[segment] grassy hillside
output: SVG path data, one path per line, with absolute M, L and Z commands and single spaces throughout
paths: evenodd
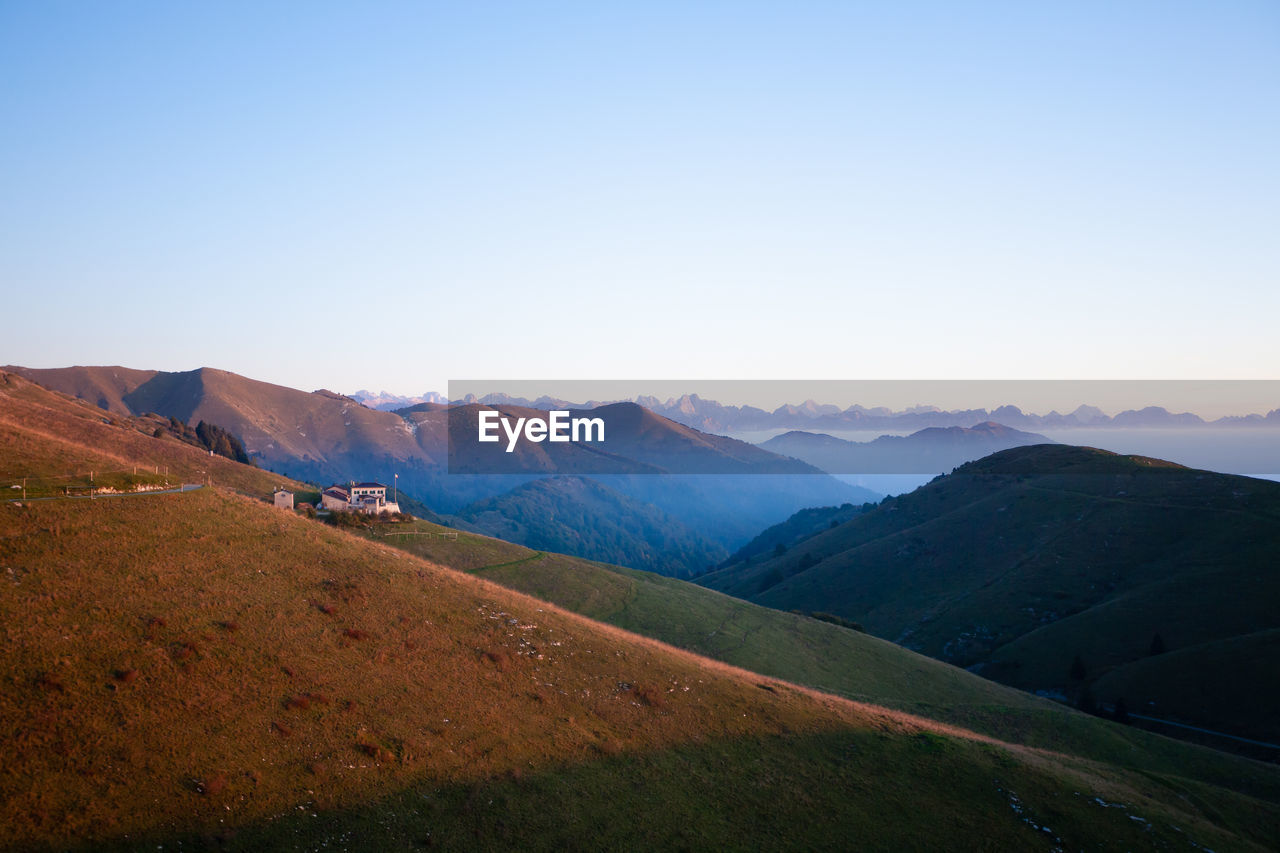
M 98 408 L 116 415 L 130 415 L 135 413 L 126 400 L 133 392 L 157 376 L 157 371 L 126 368 L 121 366 L 73 367 L 54 370 L 35 370 L 11 365 L 0 369 L 8 373 L 18 373 L 27 379 L 39 382 L 44 378 L 43 385 L 85 401 Z
M 1275 803 L 1180 779 L 1158 779 L 985 741 L 944 726 L 821 696 L 697 658 L 247 499 L 209 489 L 147 500 L 43 503 L 0 509 L 0 561 L 8 568 L 0 597 L 4 642 L 0 724 L 13 735 L 0 776 L 0 843 L 26 847 L 88 841 L 135 845 L 204 839 L 239 849 L 357 842 L 362 846 L 433 840 L 454 847 L 689 844 L 753 848 L 764 842 L 798 848 L 844 844 L 851 832 L 871 846 L 951 846 L 958 838 L 1004 850 L 1060 838 L 1072 847 L 1111 842 L 1142 849 L 1192 838 L 1214 848 L 1259 849 L 1274 841 Z
M 725 562 L 726 566 L 756 558 L 772 556 L 780 546 L 784 551 L 799 541 L 847 521 L 862 512 L 873 508 L 874 504 L 869 503 L 858 505 L 847 503 L 839 506 L 812 507 L 799 510 L 787 519 L 766 529 L 740 548 Z
M 1016 449 L 993 455 L 837 527 L 800 542 L 780 557 L 739 563 L 698 580 L 713 588 L 778 608 L 826 609 L 864 624 L 869 631 L 1016 686 L 1111 702 L 1123 698 L 1130 709 L 1264 740 L 1280 737 L 1273 708 L 1280 702 L 1273 679 L 1251 680 L 1257 666 L 1280 667 L 1265 633 L 1280 626 L 1280 580 L 1273 557 L 1280 545 L 1280 484 L 1189 469 L 1153 460 L 1060 445 Z M 1217 662 L 1205 670 L 1189 669 L 1161 689 L 1155 672 L 1168 664 L 1149 652 L 1157 633 L 1187 668 Z M 1251 699 L 1214 691 L 1208 686 L 1219 677 L 1253 685 Z M 1211 652 L 1214 645 L 1235 638 L 1251 652 L 1232 663 Z M 1085 672 L 1072 672 L 1077 655 Z
M 211 482 L 267 498 L 280 485 L 306 496 L 312 487 L 277 474 L 247 466 L 206 452 L 168 436 L 153 437 L 159 421 L 151 418 L 109 413 L 87 403 L 44 388 L 16 374 L 0 371 L 0 487 L 10 499 L 21 496 L 21 484 L 26 477 L 29 496 L 34 497 L 65 493 L 87 493 L 91 471 L 95 486 L 127 490 L 138 484 L 156 486 Z
M 956 725 L 1009 742 L 1073 754 L 1141 771 L 1237 785 L 1262 796 L 1280 795 L 1258 765 L 1093 717 L 993 682 L 871 636 L 811 618 L 754 605 L 687 582 L 554 553 L 534 551 L 502 540 L 456 531 L 420 521 L 411 525 L 369 529 L 365 534 L 441 564 L 464 570 L 577 612 L 727 663 L 777 678 Z
M 249 451 L 266 465 L 295 472 L 310 479 L 345 478 L 349 467 L 346 461 L 370 462 L 384 459 L 429 464 L 435 460 L 417 442 L 413 431 L 395 414 L 368 409 L 352 399 L 327 391 L 305 392 L 211 368 L 180 372 L 132 371 L 109 367 L 77 367 L 48 369 L 13 368 L 29 379 L 46 387 L 110 405 L 112 413 L 123 415 L 155 412 L 191 423 L 202 420 L 221 425 L 241 437 Z
M 9 843 L 146 832 L 161 833 L 267 820 L 306 802 L 321 810 L 349 806 L 392 792 L 425 773 L 436 785 L 549 768 L 554 762 L 680 742 L 689 731 L 716 737 L 840 726 L 847 712 L 826 713 L 800 694 L 767 693 L 737 679 L 705 672 L 698 663 L 549 612 L 532 602 L 252 502 L 207 490 L 147 500 L 49 503 L 5 510 L 1 558 L 12 570 L 0 604 L 5 630 L 5 689 L 0 710 L 7 731 L 18 731 L 2 780 Z
M 1143 773 L 999 742 L 943 724 L 822 695 L 691 655 L 225 490 L 209 489 L 136 499 L 0 503 L 0 730 L 8 733 L 0 776 L 0 847 L 18 849 L 209 847 L 244 850 L 349 847 L 388 849 L 435 844 L 451 849 L 693 846 L 738 849 L 862 846 L 886 848 L 1166 847 L 1192 841 L 1217 849 L 1265 849 L 1278 843 L 1280 784 L 1274 769 L 1239 761 L 1229 788 L 1188 767 L 1177 773 Z M 28 433 L 25 464 L 49 465 L 71 451 L 65 442 Z
M 550 552 L 532 550 L 516 544 L 418 521 L 408 525 L 369 529 L 365 535 L 441 564 L 466 571 L 577 612 L 735 665 L 854 698 L 925 713 L 940 713 L 970 705 L 1012 705 L 1058 711 L 1055 705 L 1000 686 L 870 636 L 796 614 L 784 613 L 728 597 L 680 580 Z

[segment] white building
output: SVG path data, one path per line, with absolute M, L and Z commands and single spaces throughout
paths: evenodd
M 321 495 L 321 508 L 338 511 L 362 512 L 368 514 L 378 514 L 384 512 L 399 513 L 398 502 L 387 500 L 386 494 L 387 486 L 376 482 L 351 483 L 346 487 L 335 485 L 326 488 Z
M 273 495 L 273 503 L 275 507 L 292 510 L 294 507 L 294 492 L 281 488 L 277 488 Z
M 350 494 L 347 488 L 337 485 L 333 485 L 323 490 L 321 494 L 320 509 L 334 511 L 348 511 Z

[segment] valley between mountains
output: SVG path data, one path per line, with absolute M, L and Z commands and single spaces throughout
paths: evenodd
M 379 413 L 336 395 L 264 390 L 231 374 L 181 375 L 73 368 L 46 388 L 38 371 L 0 372 L 0 470 L 11 499 L 0 505 L 0 614 L 5 635 L 0 706 L 7 755 L 0 774 L 0 844 L 9 849 L 316 849 L 610 848 L 1125 849 L 1269 850 L 1280 844 L 1280 772 L 1274 763 L 1182 741 L 1076 709 L 1085 697 L 1099 705 L 1154 703 L 1162 714 L 1265 740 L 1274 736 L 1267 672 L 1274 673 L 1275 551 L 1280 485 L 1062 445 L 1025 445 L 983 457 L 913 493 L 882 500 L 808 469 L 761 475 L 713 509 L 729 473 L 674 486 L 647 475 L 510 477 L 499 485 L 469 482 L 451 504 L 430 502 L 447 477 L 429 451 L 435 412 Z M 418 520 L 385 519 L 338 526 L 269 504 L 279 487 L 306 498 L 356 464 L 396 467 Z M 259 468 L 214 453 L 171 422 L 214 424 L 239 437 Z M 764 456 L 667 427 L 638 413 L 686 452 Z M 675 554 L 660 575 L 587 557 L 614 547 L 639 562 Z M 116 496 L 71 493 L 84 471 Z M 1227 689 L 1240 679 L 1264 691 L 1256 702 Z M 549 514 L 562 524 L 535 531 L 528 520 Z M 175 482 L 205 485 L 187 493 L 160 493 Z M 31 496 L 14 498 L 10 486 L 25 478 Z

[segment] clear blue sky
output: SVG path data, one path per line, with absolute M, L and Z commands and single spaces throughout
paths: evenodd
M 0 282 L 5 307 L 0 362 L 42 367 L 80 363 L 177 370 L 209 365 L 300 388 L 441 390 L 451 377 L 778 378 L 1280 378 L 1280 4 L 1273 2 L 946 2 L 322 3 L 0 2 Z

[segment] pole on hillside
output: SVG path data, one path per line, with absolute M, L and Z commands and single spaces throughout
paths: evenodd
M 394 474 L 393 487 L 393 502 L 398 503 L 398 473 Z

